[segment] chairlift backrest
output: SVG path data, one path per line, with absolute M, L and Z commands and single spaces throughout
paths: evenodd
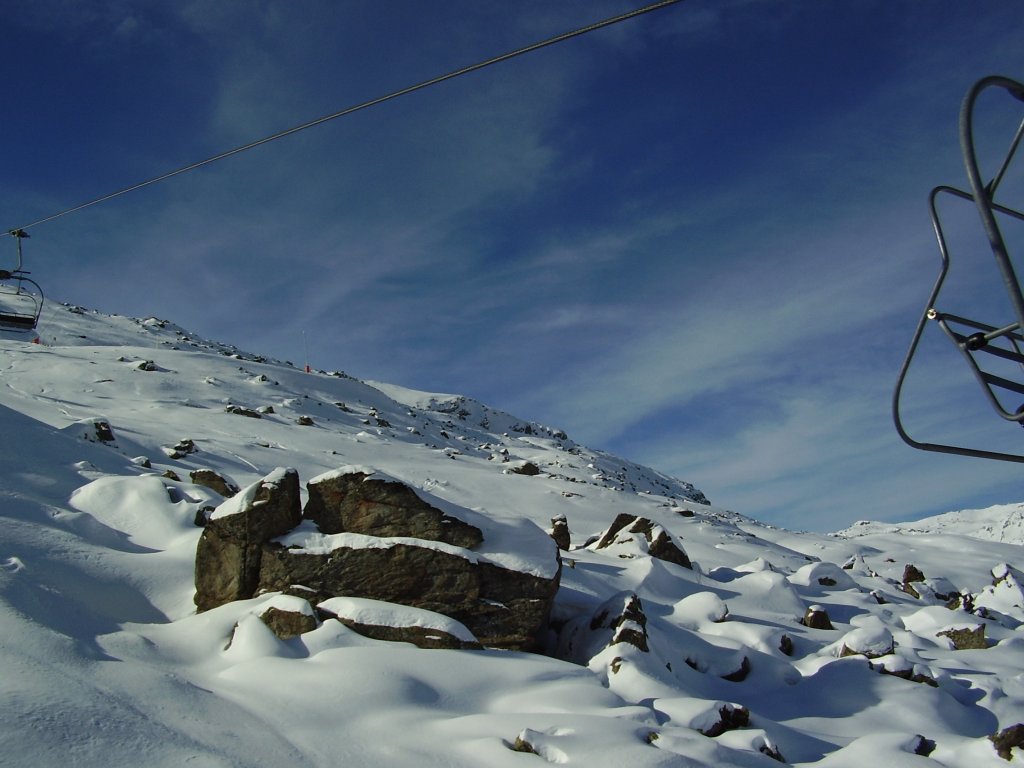
M 36 282 L 26 275 L 30 274 L 23 269 L 23 262 L 21 241 L 29 235 L 22 230 L 13 230 L 8 233 L 17 240 L 17 264 L 15 270 L 0 270 L 0 331 L 11 331 L 21 333 L 33 331 L 37 328 L 44 301 L 42 290 Z
M 1000 216 L 1024 222 L 1024 212 L 996 200 L 1000 185 L 1013 161 L 1024 136 L 1023 118 L 995 174 L 986 182 L 980 169 L 974 131 L 975 106 L 979 95 L 987 89 L 1000 89 L 1024 104 L 1024 85 L 1006 77 L 990 76 L 978 81 L 968 92 L 961 109 L 959 123 L 961 148 L 969 184 L 969 191 L 943 185 L 932 190 L 930 197 L 931 216 L 940 251 L 941 268 L 899 373 L 893 399 L 893 415 L 897 432 L 908 445 L 923 450 L 1024 463 L 1024 456 L 959 446 L 918 441 L 908 434 L 902 422 L 900 411 L 902 388 L 926 326 L 932 321 L 956 347 L 998 415 L 1005 420 L 1024 426 L 1024 296 L 998 221 Z M 937 201 L 947 197 L 972 202 L 976 207 L 1014 315 L 992 324 L 942 311 L 939 306 L 939 297 L 950 266 L 951 255 L 938 213 Z

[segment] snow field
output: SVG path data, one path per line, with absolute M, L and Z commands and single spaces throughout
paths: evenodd
M 769 766 L 773 750 L 795 765 L 1005 765 L 986 737 L 1024 719 L 1024 598 L 1015 572 L 1021 552 L 993 511 L 944 519 L 938 528 L 856 526 L 844 535 L 824 536 L 776 529 L 697 501 L 694 486 L 579 445 L 559 433 L 455 396 L 422 393 L 325 374 L 309 374 L 194 337 L 164 321 L 135 321 L 54 307 L 47 311 L 48 346 L 0 345 L 0 634 L 0 763 L 16 754 L 19 764 L 96 766 L 421 765 L 454 766 L 560 764 L 662 766 Z M 430 651 L 364 638 L 331 618 L 296 639 L 280 640 L 258 619 L 261 611 L 294 603 L 274 593 L 196 614 L 192 602 L 197 513 L 209 506 L 226 515 L 235 503 L 189 481 L 190 471 L 211 468 L 248 486 L 283 466 L 296 467 L 303 482 L 344 467 L 359 467 L 407 483 L 439 507 L 467 516 L 523 566 L 548 561 L 549 554 L 530 551 L 525 533 L 563 514 L 572 532 L 573 549 L 565 554 L 547 656 L 493 651 Z M 642 537 L 624 538 L 603 551 L 591 545 L 620 512 L 645 517 L 669 533 L 695 563 L 692 571 L 651 557 Z M 338 599 L 348 616 L 460 631 L 448 617 L 352 598 Z M 984 626 L 985 648 L 958 651 L 944 631 Z M 950 588 L 969 592 L 987 615 L 947 609 L 938 594 Z M 748 711 L 747 723 L 710 737 L 722 709 Z M 87 440 L 81 424 L 100 416 L 111 425 L 115 441 Z M 912 562 L 926 575 L 917 598 L 902 590 L 903 568 Z M 834 630 L 812 629 L 799 623 L 815 604 L 827 612 Z M 611 619 L 635 595 L 643 611 L 616 627 Z M 538 465 L 542 474 L 530 477 L 504 471 L 518 459 Z M 168 450 L 187 438 L 197 450 L 174 458 Z M 986 525 L 1003 533 L 989 541 L 974 536 Z M 227 412 L 229 404 L 260 412 L 260 418 Z M 615 637 L 644 637 L 648 651 Z M 914 753 L 934 741 L 929 757 Z

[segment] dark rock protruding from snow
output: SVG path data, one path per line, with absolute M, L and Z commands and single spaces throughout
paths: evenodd
M 316 477 L 307 484 L 309 496 L 304 515 L 315 522 L 322 533 L 333 534 L 348 532 L 380 537 L 408 537 L 446 543 L 457 547 L 472 548 L 482 543 L 483 535 L 479 528 L 448 515 L 424 501 L 409 487 L 399 482 L 376 478 L 363 471 L 341 471 Z
M 560 551 L 568 551 L 571 546 L 571 540 L 570 531 L 566 517 L 563 515 L 559 515 L 551 519 L 551 525 L 550 534 Z
M 199 611 L 205 611 L 234 600 L 247 599 L 255 595 L 259 582 L 261 554 L 264 543 L 289 531 L 301 522 L 301 505 L 298 473 L 293 469 L 279 468 L 216 508 L 209 518 L 198 543 L 195 567 L 196 594 L 194 600 Z
M 801 622 L 805 626 L 812 629 L 831 630 L 833 629 L 828 613 L 823 607 L 816 605 L 809 606 Z
M 210 469 L 201 469 L 190 472 L 190 478 L 193 484 L 209 488 L 215 491 L 226 498 L 232 497 L 240 491 L 240 487 L 232 480 Z
M 949 639 L 952 645 L 954 650 L 969 650 L 986 649 L 988 646 L 986 639 L 985 624 L 980 624 L 973 627 L 955 628 L 937 632 L 937 636 L 943 636 Z
M 723 702 L 718 711 L 718 717 L 715 722 L 699 729 L 703 735 L 713 738 L 717 737 L 728 731 L 749 727 L 750 715 L 749 709 L 744 706 Z
M 116 438 L 109 422 L 101 417 L 93 417 L 78 421 L 62 430 L 89 442 L 93 442 L 111 445 L 116 443 Z
M 902 579 L 902 590 L 916 598 L 920 597 L 919 592 L 912 585 L 915 583 L 920 583 L 925 581 L 925 577 L 922 571 L 914 564 L 906 564 Z
M 198 450 L 193 440 L 186 438 L 178 441 L 174 446 L 162 446 L 161 449 L 168 458 L 175 460 L 181 459 L 190 454 L 196 453 Z
M 528 461 L 519 461 L 511 464 L 509 470 L 512 473 L 530 476 L 535 476 L 540 474 L 541 470 L 534 462 Z
M 262 418 L 262 414 L 255 410 L 236 405 L 229 405 L 225 407 L 225 412 L 232 414 L 244 416 L 250 418 L 258 419 Z
M 319 624 L 315 612 L 307 601 L 297 597 L 287 596 L 280 596 L 265 610 L 259 615 L 260 619 L 271 629 L 278 638 L 285 640 L 316 629 Z
M 1012 753 L 1013 747 L 1024 748 L 1024 723 L 1019 723 L 1008 727 L 997 733 L 989 737 L 993 744 L 997 752 L 1004 760 L 1011 761 L 1013 757 Z
M 590 622 L 590 631 L 598 631 L 605 628 L 613 631 L 608 646 L 626 642 L 644 652 L 649 652 L 646 615 L 640 598 L 634 593 L 626 592 L 609 599 L 596 612 Z
M 692 564 L 686 553 L 675 541 L 666 529 L 646 518 L 623 513 L 617 516 L 595 545 L 593 549 L 603 549 L 627 542 L 631 539 L 642 540 L 649 555 L 664 561 L 674 563 L 688 569 L 692 569 Z

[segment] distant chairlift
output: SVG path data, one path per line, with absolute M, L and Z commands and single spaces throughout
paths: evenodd
M 19 229 L 8 232 L 17 241 L 17 267 L 13 270 L 0 269 L 0 331 L 19 334 L 29 334 L 37 328 L 44 301 L 43 293 L 38 283 L 28 277 L 28 272 L 23 269 L 22 240 L 30 236 L 23 230 Z
M 899 374 L 893 398 L 893 414 L 896 428 L 901 438 L 912 447 L 924 450 L 1024 463 L 1024 456 L 914 440 L 906 432 L 900 416 L 900 399 L 903 384 L 928 321 L 934 322 L 957 348 L 992 406 L 1003 419 L 1024 427 L 1024 298 L 998 220 L 1024 221 L 1024 212 L 996 202 L 997 192 L 1024 137 L 1024 119 L 1020 124 L 998 169 L 989 181 L 983 181 L 974 138 L 974 108 L 978 97 L 986 88 L 1003 89 L 1014 99 L 1024 103 L 1024 84 L 1002 76 L 989 76 L 975 83 L 964 99 L 959 118 L 960 144 L 971 191 L 943 185 L 932 190 L 930 197 L 931 216 L 941 256 L 941 268 Z M 939 295 L 950 266 L 950 254 L 937 211 L 937 199 L 948 197 L 975 203 L 1014 315 L 994 323 L 971 319 L 941 311 L 938 305 Z

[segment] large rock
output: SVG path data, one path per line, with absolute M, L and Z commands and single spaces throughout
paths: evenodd
M 529 520 L 483 516 L 412 488 L 375 470 L 361 467 L 346 467 L 310 480 L 304 525 L 262 546 L 257 589 L 286 592 L 300 585 L 321 601 L 340 596 L 382 601 L 442 614 L 464 624 L 484 646 L 525 650 L 534 650 L 547 623 L 562 568 L 556 545 L 545 532 Z
M 298 583 L 324 597 L 347 596 L 390 602 L 446 615 L 465 625 L 484 646 L 529 650 L 535 647 L 538 634 L 546 623 L 558 584 L 558 569 L 548 576 L 514 570 L 476 559 L 466 549 L 408 538 L 389 539 L 348 533 L 319 536 L 300 531 L 264 547 L 259 583 L 262 589 L 280 591 Z M 552 550 L 552 562 L 557 557 L 552 540 L 537 529 Z
M 405 484 L 381 477 L 374 477 L 374 471 L 363 468 L 345 468 L 315 478 L 307 484 L 309 495 L 304 514 L 306 518 L 315 521 L 320 531 L 329 534 L 351 532 L 380 537 L 402 536 L 446 543 L 471 549 L 483 541 L 480 529 L 445 513 L 426 502 Z
M 559 581 L 561 564 L 556 545 L 544 531 L 526 518 L 486 517 L 414 489 L 373 469 L 349 467 L 312 479 L 303 523 L 296 471 L 280 469 L 219 506 L 210 516 L 197 550 L 195 602 L 200 611 L 266 591 L 300 594 L 318 603 L 338 597 L 358 598 L 403 606 L 449 617 L 475 637 L 472 641 L 439 637 L 436 627 L 419 628 L 344 619 L 354 629 L 382 639 L 402 639 L 433 647 L 468 647 L 477 642 L 490 647 L 534 650 L 547 623 Z M 286 635 L 293 630 L 290 625 L 281 629 Z
M 261 553 L 265 543 L 292 530 L 301 520 L 301 505 L 298 473 L 293 469 L 279 468 L 217 507 L 210 516 L 198 543 L 195 567 L 196 594 L 194 600 L 199 611 L 205 611 L 234 600 L 246 599 L 255 595 L 259 585 Z

